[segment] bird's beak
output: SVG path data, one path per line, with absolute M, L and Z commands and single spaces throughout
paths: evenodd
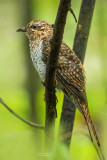
M 19 29 L 15 32 L 27 32 L 27 28 L 25 27 L 23 27 Z

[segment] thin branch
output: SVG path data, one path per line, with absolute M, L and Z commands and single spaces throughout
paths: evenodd
M 19 119 L 32 127 L 39 129 L 45 130 L 44 129 L 46 128 L 44 126 L 40 125 L 37 124 L 24 119 L 17 114 L 4 102 L 2 98 L 0 98 L 0 103 L 10 112 Z
M 75 111 L 76 109 L 73 103 L 65 96 L 64 95 L 64 100 L 62 110 L 60 122 L 61 129 L 60 132 L 60 136 L 63 137 L 61 141 L 69 148 L 70 146 L 71 139 L 74 122 L 75 116 Z M 68 136 L 65 136 L 66 135 Z
M 86 51 L 87 45 L 89 34 L 91 24 L 92 20 L 93 13 L 95 5 L 96 0 L 82 0 L 81 8 L 80 11 L 78 23 L 75 37 L 74 42 L 73 51 L 74 49 L 74 51 L 81 61 L 83 64 L 84 60 Z
M 73 50 L 79 58 L 81 61 L 83 63 L 86 51 L 87 44 L 88 40 L 89 34 L 92 18 L 95 5 L 95 0 L 82 0 L 81 10 L 80 11 L 78 23 L 75 37 L 74 42 Z M 75 112 L 76 110 L 74 105 L 65 97 L 64 96 L 64 100 L 63 107 L 61 117 L 61 124 L 64 124 L 64 131 L 63 129 L 62 134 L 69 133 L 72 133 L 75 116 Z M 71 135 L 69 134 L 69 137 L 65 138 L 63 141 L 69 148 L 70 144 L 72 134 Z
M 45 89 L 46 101 L 46 113 L 45 130 L 45 134 L 47 138 L 51 137 L 51 141 L 52 141 L 54 134 L 53 132 L 53 134 L 49 132 L 50 128 L 55 125 L 56 109 L 56 103 L 55 86 L 55 72 L 56 66 L 58 59 L 60 48 L 63 36 L 65 24 L 66 24 L 66 20 L 67 14 L 69 10 L 69 6 L 71 6 L 71 0 L 60 0 L 60 2 L 58 10 L 57 15 L 53 29 L 53 38 L 51 40 L 51 50 L 50 55 L 48 61 L 46 75 Z M 46 141 L 47 143 L 47 140 Z
M 46 87 L 46 127 L 47 129 L 47 125 L 55 120 L 56 114 L 55 116 L 56 110 L 56 104 L 55 87 L 55 72 L 56 66 L 58 59 L 60 48 L 63 36 L 65 24 L 66 22 L 67 12 L 68 14 L 70 3 L 71 5 L 71 0 L 60 0 L 60 2 L 56 19 L 53 29 L 53 37 L 51 41 L 51 50 L 47 66 L 46 79 L 46 83 L 45 81 Z
M 77 19 L 75 14 L 72 8 L 69 9 L 69 10 L 73 16 L 75 20 L 76 24 L 77 23 Z

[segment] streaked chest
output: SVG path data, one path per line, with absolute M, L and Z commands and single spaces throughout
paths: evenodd
M 42 41 L 36 46 L 35 44 L 31 44 L 30 46 L 30 50 L 31 58 L 35 68 L 37 71 L 42 81 L 46 80 L 45 79 L 46 69 L 46 65 L 43 61 L 44 54 L 43 56 L 42 51 L 43 49 L 43 45 Z

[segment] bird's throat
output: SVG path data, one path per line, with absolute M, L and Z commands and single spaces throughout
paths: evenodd
M 43 58 L 44 56 L 42 52 L 43 50 L 43 41 L 36 41 L 32 43 L 30 43 L 30 50 L 31 58 L 35 68 L 37 71 L 42 81 L 46 80 L 45 79 L 46 69 L 46 65 L 43 61 Z

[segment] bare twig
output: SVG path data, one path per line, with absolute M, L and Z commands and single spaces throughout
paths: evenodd
M 93 13 L 95 5 L 96 0 L 83 0 L 81 6 L 79 17 L 77 28 L 75 37 L 74 42 L 73 51 L 74 49 L 74 51 L 81 61 L 83 64 L 84 60 L 86 51 L 87 45 L 89 34 L 91 24 L 92 20 Z
M 69 10 L 73 16 L 75 20 L 76 24 L 77 23 L 77 19 L 75 14 L 72 8 L 69 9 Z
M 24 119 L 17 114 L 4 102 L 2 98 L 0 98 L 0 103 L 10 112 L 19 119 L 32 127 L 39 129 L 45 130 L 44 129 L 45 127 L 41 125 L 39 125 L 37 124 Z
M 55 87 L 55 72 L 56 66 L 58 59 L 60 48 L 63 36 L 64 30 L 65 25 L 66 21 L 67 14 L 69 10 L 69 6 L 71 6 L 71 0 L 60 0 L 60 2 L 58 10 L 57 15 L 53 29 L 53 37 L 51 41 L 51 50 L 47 66 L 46 77 L 46 84 L 45 82 L 46 89 L 45 93 L 46 97 L 46 113 L 45 130 L 45 134 L 47 138 L 46 139 L 50 137 L 51 141 L 51 143 L 54 135 L 54 133 L 49 131 L 51 127 L 55 125 L 56 109 L 56 104 Z M 47 139 L 46 142 L 47 144 Z
M 47 66 L 46 79 L 46 111 L 46 128 L 48 128 L 50 123 L 54 123 L 53 122 L 55 119 L 56 108 L 56 104 L 55 87 L 55 72 L 56 66 L 58 59 L 60 48 L 63 36 L 65 23 L 66 23 L 66 17 L 69 10 L 69 6 L 71 5 L 71 0 L 60 0 L 60 2 L 56 19 L 55 24 L 53 28 L 53 37 L 51 41 L 51 50 Z
M 60 122 L 60 126 L 63 127 L 60 131 L 60 136 L 63 137 L 61 141 L 69 148 L 71 140 L 72 132 L 74 123 L 75 115 L 75 111 L 76 109 L 73 103 L 65 96 L 64 95 L 64 99 L 63 106 L 61 116 Z M 67 135 L 69 136 L 64 136 Z

